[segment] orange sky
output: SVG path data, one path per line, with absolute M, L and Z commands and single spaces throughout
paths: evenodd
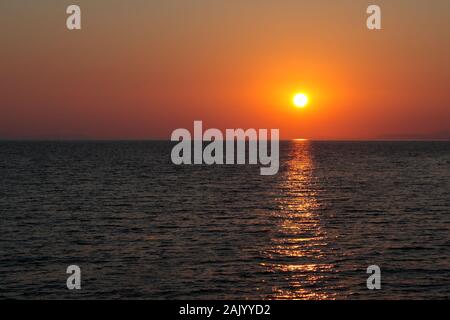
M 0 58 L 0 138 L 169 139 L 172 131 L 179 127 L 192 128 L 193 120 L 204 120 L 204 127 L 231 128 L 279 128 L 282 138 L 340 139 L 419 138 L 450 137 L 450 0 L 343 1 L 259 0 L 226 1 L 215 0 L 120 1 L 116 0 L 76 1 L 7 1 L 0 2 L 0 28 L 2 35 Z M 80 4 L 82 11 L 82 31 L 67 31 L 65 25 L 65 8 L 72 3 Z M 381 6 L 383 31 L 368 31 L 365 25 L 366 7 L 373 2 Z M 303 110 L 292 107 L 292 95 L 299 91 L 308 92 L 311 104 Z

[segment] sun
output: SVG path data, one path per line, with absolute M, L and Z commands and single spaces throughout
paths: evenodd
M 296 107 L 300 108 L 304 108 L 308 103 L 308 98 L 306 94 L 302 93 L 298 93 L 294 95 L 293 99 L 293 103 Z

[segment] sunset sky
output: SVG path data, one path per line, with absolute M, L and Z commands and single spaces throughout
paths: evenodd
M 162 0 L 155 1 L 131 0 L 62 1 L 58 0 L 25 1 L 21 0 L 1 0 L 0 5 L 0 139 L 170 139 L 171 132 L 177 128 L 192 128 L 194 120 L 202 120 L 207 128 L 278 128 L 282 138 L 341 139 L 428 138 L 450 138 L 450 0 L 378 0 L 370 1 L 348 0 Z M 366 27 L 366 9 L 369 4 L 378 4 L 382 10 L 382 31 L 369 31 Z M 82 11 L 82 31 L 66 30 L 66 7 L 71 4 L 79 4 Z M 298 92 L 307 92 L 310 101 L 306 108 L 294 108 L 291 97 Z

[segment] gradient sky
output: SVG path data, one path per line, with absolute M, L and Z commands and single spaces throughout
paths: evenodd
M 175 128 L 192 128 L 194 120 L 204 120 L 204 127 L 227 128 L 280 128 L 281 138 L 340 139 L 419 138 L 450 138 L 450 0 L 377 0 L 371 1 L 349 0 L 129 0 L 62 1 L 58 0 L 1 0 L 0 5 L 0 138 L 15 138 L 168 139 Z M 369 4 L 379 4 L 382 9 L 382 31 L 369 31 L 366 27 L 366 9 Z M 82 31 L 66 30 L 66 6 L 77 3 L 82 9 Z M 297 109 L 292 106 L 291 98 L 299 90 L 309 94 L 311 102 L 307 109 Z

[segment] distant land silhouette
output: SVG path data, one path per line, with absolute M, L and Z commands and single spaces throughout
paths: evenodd
M 388 140 L 450 140 L 450 131 L 445 131 L 447 132 L 424 133 L 399 134 L 394 134 L 380 135 L 377 139 Z

